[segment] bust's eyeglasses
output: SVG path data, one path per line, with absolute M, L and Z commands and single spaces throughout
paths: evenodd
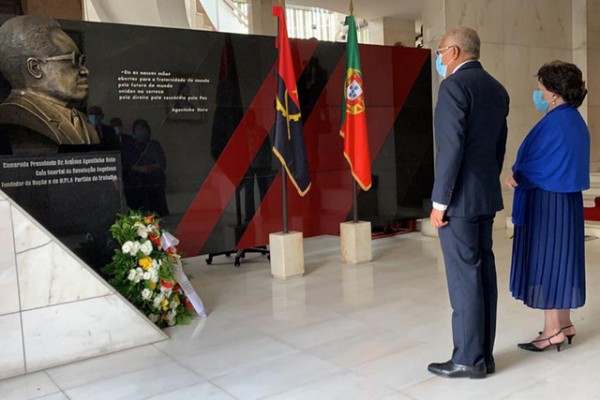
M 75 68 L 79 68 L 85 65 L 85 56 L 77 51 L 72 52 L 67 54 L 48 57 L 42 59 L 43 62 L 54 61 L 70 61 L 72 66 Z
M 435 50 L 435 55 L 438 56 L 441 54 L 445 53 L 448 50 L 456 46 L 454 45 L 450 45 L 443 48 Z

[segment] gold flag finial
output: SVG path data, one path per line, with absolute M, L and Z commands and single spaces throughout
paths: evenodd
M 350 0 L 350 7 L 349 5 L 350 15 L 354 16 L 353 15 L 354 8 L 353 5 L 353 0 Z

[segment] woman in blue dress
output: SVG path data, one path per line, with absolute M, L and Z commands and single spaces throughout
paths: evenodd
M 582 103 L 587 93 L 581 71 L 573 64 L 560 61 L 553 61 L 542 66 L 537 73 L 538 87 L 533 96 L 535 107 L 546 114 L 529 133 L 521 145 L 513 169 L 513 175 L 506 179 L 506 184 L 515 189 L 513 209 L 513 221 L 515 228 L 510 279 L 510 289 L 514 298 L 521 300 L 529 307 L 544 310 L 544 328 L 535 339 L 518 345 L 521 349 L 538 352 L 554 346 L 560 352 L 560 347 L 566 339 L 570 342 L 575 335 L 575 328 L 571 320 L 570 310 L 584 305 L 586 296 L 585 282 L 584 226 L 582 190 L 589 188 L 590 139 L 587 126 L 577 109 Z

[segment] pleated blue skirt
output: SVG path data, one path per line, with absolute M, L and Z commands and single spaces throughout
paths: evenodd
M 549 192 L 539 189 L 531 189 L 526 192 L 526 203 L 523 226 L 515 226 L 510 279 L 510 289 L 514 298 L 521 300 L 529 307 L 539 309 L 571 309 L 583 306 L 586 298 L 585 281 L 584 224 L 582 192 L 572 193 L 561 193 Z

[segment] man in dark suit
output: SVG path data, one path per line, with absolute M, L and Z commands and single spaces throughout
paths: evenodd
M 507 117 L 509 110 L 509 97 L 503 86 L 484 70 L 479 62 L 480 41 L 476 32 L 470 28 L 460 27 L 448 31 L 441 41 L 437 52 L 436 67 L 444 79 L 441 84 L 435 114 L 436 162 L 436 176 L 432 193 L 433 209 L 430 216 L 431 225 L 438 229 L 445 264 L 450 301 L 453 309 L 452 322 L 454 349 L 450 360 L 443 363 L 432 363 L 427 367 L 430 372 L 445 377 L 485 378 L 487 374 L 495 372 L 495 364 L 492 352 L 495 338 L 497 287 L 495 264 L 492 248 L 492 226 L 495 213 L 503 208 L 500 179 L 507 137 Z

